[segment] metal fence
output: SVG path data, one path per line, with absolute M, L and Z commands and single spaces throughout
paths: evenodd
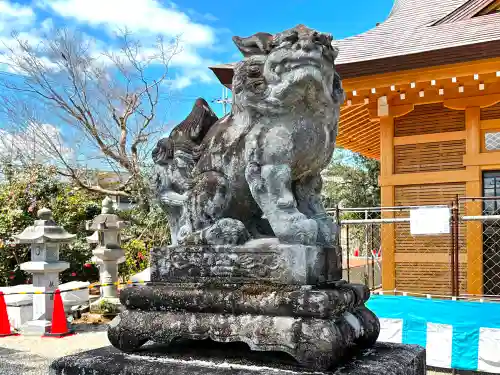
M 340 228 L 340 234 L 339 239 L 342 252 L 343 278 L 349 282 L 360 283 L 367 285 L 373 290 L 381 289 L 382 285 L 381 241 L 383 227 L 380 220 L 380 209 L 374 208 L 353 208 L 349 209 L 340 209 L 335 212 L 339 215 L 338 221 Z
M 346 208 L 329 210 L 340 226 L 340 245 L 342 249 L 343 278 L 349 281 L 363 283 L 374 290 L 382 288 L 382 264 L 390 265 L 392 271 L 386 273 L 386 277 L 392 277 L 394 289 L 412 294 L 429 294 L 437 296 L 488 297 L 500 297 L 500 197 L 461 198 L 457 197 L 447 205 L 383 207 L 379 208 Z M 448 208 L 450 213 L 448 230 L 440 234 L 428 235 L 413 235 L 410 229 L 410 212 L 415 209 L 430 207 Z
M 457 211 L 461 214 L 454 220 L 460 223 L 465 223 L 462 229 L 465 233 L 455 244 L 454 253 L 458 254 L 461 250 L 466 249 L 466 254 L 457 263 L 467 267 L 467 284 L 468 294 L 497 297 L 500 296 L 500 197 L 480 197 L 478 198 L 460 198 L 456 200 Z

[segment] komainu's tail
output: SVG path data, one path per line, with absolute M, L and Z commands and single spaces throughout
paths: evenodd
M 167 158 L 173 157 L 174 149 L 182 150 L 186 152 L 192 153 L 195 158 L 198 151 L 198 147 L 201 143 L 203 139 L 210 129 L 218 120 L 218 118 L 206 101 L 202 98 L 198 98 L 195 102 L 191 111 L 187 117 L 172 130 L 168 138 L 161 139 L 154 150 L 152 155 L 153 159 L 156 164 L 163 164 Z
M 199 145 L 213 124 L 219 120 L 206 101 L 202 98 L 198 98 L 194 104 L 191 112 L 184 121 L 181 122 L 172 132 L 171 136 L 173 136 L 175 131 L 184 132 L 188 131 L 190 140 Z

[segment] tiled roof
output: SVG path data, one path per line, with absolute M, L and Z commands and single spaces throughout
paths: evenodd
M 461 6 L 457 8 L 452 12 L 447 15 L 443 18 L 437 21 L 434 25 L 442 24 L 450 22 L 458 21 L 466 19 L 471 18 L 471 15 L 477 14 L 479 13 L 490 4 L 491 4 L 492 0 L 470 0 L 472 1 L 467 1 Z
M 338 41 L 340 53 L 336 61 L 337 68 L 343 78 L 430 66 L 500 56 L 500 12 L 477 17 L 470 17 L 494 1 L 480 0 L 395 0 L 392 11 L 386 20 L 367 32 Z M 211 68 L 219 78 L 223 84 L 230 85 L 232 76 L 232 64 L 226 64 Z
M 337 61 L 338 65 L 418 53 L 491 41 L 500 40 L 500 14 L 494 14 L 435 25 L 434 24 L 464 5 L 474 5 L 473 3 L 484 3 L 484 0 L 396 0 L 392 11 L 387 20 L 367 32 L 348 38 L 339 41 L 340 53 Z

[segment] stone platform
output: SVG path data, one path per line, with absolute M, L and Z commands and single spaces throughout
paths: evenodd
M 109 324 L 108 337 L 112 345 L 125 352 L 135 352 L 148 341 L 164 344 L 173 344 L 178 338 L 198 340 L 209 339 L 222 343 L 243 342 L 256 351 L 279 351 L 287 353 L 303 365 L 316 370 L 324 370 L 341 361 L 347 353 L 355 347 L 359 350 L 370 347 L 376 342 L 380 329 L 378 319 L 364 304 L 370 294 L 366 287 L 339 281 L 326 288 L 315 286 L 249 284 L 245 285 L 177 284 L 157 285 L 125 289 L 120 296 L 121 302 L 127 308 Z
M 183 284 L 152 285 L 122 289 L 120 300 L 125 309 L 148 311 L 183 311 L 195 313 L 246 314 L 277 316 L 309 317 L 322 319 L 339 318 L 346 312 L 362 306 L 369 298 L 370 292 L 364 285 L 350 284 L 342 281 L 328 285 L 330 289 L 309 286 L 281 285 L 277 286 L 252 284 L 234 285 L 221 284 L 217 285 Z
M 341 266 L 336 261 L 340 259 L 339 248 L 324 248 L 317 246 L 308 246 L 296 244 L 281 244 L 277 238 L 266 238 L 249 241 L 242 246 L 226 245 L 201 246 L 197 245 L 173 246 L 152 249 L 150 258 L 151 268 L 151 280 L 156 282 L 183 283 L 226 282 L 233 283 L 266 282 L 275 284 L 294 285 L 313 285 L 341 279 Z
M 371 347 L 378 338 L 380 327 L 378 319 L 365 305 L 371 293 L 365 285 L 350 284 L 336 277 L 338 253 L 336 249 L 296 244 L 282 244 L 276 237 L 249 241 L 242 245 L 198 245 L 172 246 L 153 250 L 151 254 L 151 285 L 123 290 L 119 299 L 126 309 L 109 324 L 108 337 L 111 344 L 123 352 L 134 353 L 149 341 L 159 344 L 173 344 L 180 339 L 202 340 L 209 339 L 222 343 L 244 343 L 255 351 L 279 351 L 291 356 L 302 366 L 319 371 L 324 371 L 339 363 L 354 350 L 360 351 Z
M 346 356 L 345 361 L 330 372 L 312 372 L 297 366 L 293 359 L 282 353 L 270 352 L 252 352 L 242 343 L 222 344 L 209 341 L 193 342 L 180 342 L 167 347 L 155 345 L 146 347 L 134 354 L 126 354 L 111 347 L 102 348 L 61 358 L 51 364 L 50 375 L 79 375 L 83 374 L 104 375 L 208 375 L 283 375 L 306 374 L 355 375 L 424 375 L 426 370 L 425 363 L 425 349 L 415 345 L 387 344 L 377 343 L 373 348 L 364 350 L 353 356 Z

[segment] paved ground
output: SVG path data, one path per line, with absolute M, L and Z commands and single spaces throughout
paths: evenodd
M 0 375 L 47 375 L 50 363 L 55 359 L 66 355 L 110 345 L 105 332 L 106 326 L 94 326 L 78 327 L 76 335 L 63 338 L 45 338 L 33 336 L 16 336 L 0 338 Z
M 105 347 L 110 345 L 105 331 L 107 325 L 84 325 L 76 328 L 77 334 L 73 336 L 58 339 L 56 338 L 45 338 L 33 336 L 17 336 L 0 338 L 0 375 L 48 375 L 49 364 L 55 359 L 67 355 L 98 348 Z M 435 369 L 429 369 L 427 375 L 451 375 L 451 370 Z M 457 375 L 478 375 L 481 373 L 473 372 L 461 372 L 457 371 Z

